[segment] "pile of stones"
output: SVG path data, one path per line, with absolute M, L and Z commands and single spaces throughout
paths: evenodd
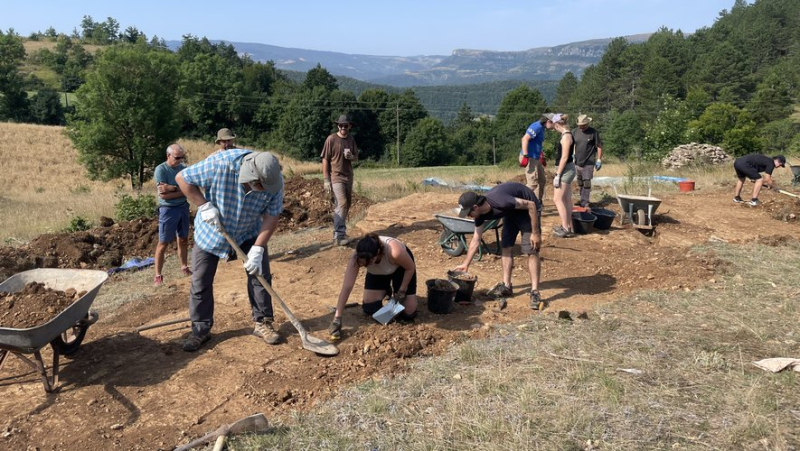
M 732 158 L 719 147 L 708 144 L 691 143 L 678 146 L 671 151 L 661 162 L 664 168 L 675 169 L 687 166 L 698 165 L 713 165 L 728 164 L 732 162 Z

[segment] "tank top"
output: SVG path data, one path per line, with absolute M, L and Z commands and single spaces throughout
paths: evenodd
M 555 150 L 555 163 L 557 168 L 560 162 L 562 154 L 562 150 L 561 139 L 556 143 Z M 572 146 L 570 146 L 568 159 L 566 163 L 568 164 L 573 162 L 573 151 L 574 145 Z M 570 135 L 571 137 L 571 132 L 567 131 L 561 135 Z M 574 144 L 574 138 L 572 143 Z
M 371 264 L 366 267 L 366 271 L 371 274 L 378 275 L 389 275 L 394 273 L 399 267 L 399 265 L 389 262 L 389 242 L 396 241 L 402 245 L 405 250 L 405 245 L 394 237 L 379 236 L 382 245 L 383 251 L 380 262 L 376 264 Z

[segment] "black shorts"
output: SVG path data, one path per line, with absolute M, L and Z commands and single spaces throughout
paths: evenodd
M 386 275 L 379 275 L 367 273 L 365 279 L 365 290 L 381 290 L 390 293 L 399 291 L 405 274 L 405 268 L 399 267 L 394 273 Z M 415 295 L 417 290 L 417 272 L 415 271 L 410 281 L 406 291 L 406 295 Z M 414 257 L 410 249 L 407 248 L 407 251 L 413 262 Z
M 734 163 L 734 167 L 736 174 L 737 178 L 742 179 L 746 177 L 754 181 L 762 178 L 757 169 L 745 163 L 741 163 L 737 161 Z
M 506 248 L 513 247 L 516 241 L 516 237 L 521 233 L 522 239 L 520 244 L 522 253 L 526 255 L 531 255 L 536 253 L 531 245 L 530 240 L 532 230 L 530 216 L 528 210 L 516 210 L 503 218 L 503 228 L 501 236 L 501 247 Z M 538 222 L 539 226 L 537 232 L 541 235 L 541 210 L 537 210 Z

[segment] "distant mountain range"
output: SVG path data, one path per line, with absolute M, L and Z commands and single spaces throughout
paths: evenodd
M 583 41 L 551 47 L 534 48 L 522 51 L 496 51 L 457 49 L 450 56 L 434 55 L 412 56 L 381 56 L 352 54 L 281 47 L 265 44 L 230 42 L 240 54 L 248 54 L 255 61 L 274 61 L 278 69 L 305 72 L 320 64 L 333 75 L 350 77 L 355 79 L 373 83 L 398 87 L 454 85 L 472 84 L 508 80 L 559 80 L 565 73 L 570 71 L 579 76 L 585 68 L 598 62 L 612 38 Z M 624 37 L 630 42 L 642 42 L 647 40 L 649 33 Z M 167 45 L 174 50 L 180 46 L 181 41 L 167 41 Z

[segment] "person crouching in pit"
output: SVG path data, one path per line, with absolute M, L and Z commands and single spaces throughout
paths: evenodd
M 416 317 L 417 305 L 416 287 L 417 283 L 416 266 L 412 252 L 405 244 L 396 238 L 372 234 L 368 234 L 357 242 L 355 251 L 350 258 L 345 271 L 343 284 L 338 299 L 334 318 L 329 328 L 330 338 L 335 341 L 341 339 L 342 316 L 345 306 L 355 284 L 360 268 L 366 267 L 365 285 L 362 303 L 364 314 L 372 315 L 382 307 L 382 301 L 387 294 L 394 293 L 394 299 L 406 308 L 397 316 L 400 321 L 411 321 Z

